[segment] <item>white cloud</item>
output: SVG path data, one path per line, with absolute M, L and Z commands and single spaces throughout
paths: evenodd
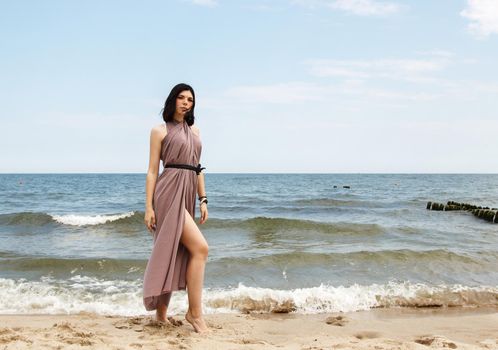
M 243 101 L 256 101 L 270 103 L 287 103 L 318 100 L 322 100 L 331 90 L 330 88 L 311 83 L 301 82 L 290 82 L 286 83 L 280 83 L 271 85 L 239 86 L 233 87 L 225 91 L 226 96 L 236 98 Z
M 365 60 L 310 59 L 302 62 L 308 66 L 310 74 L 324 79 L 314 81 L 296 81 L 259 85 L 241 85 L 233 86 L 217 94 L 212 98 L 206 97 L 203 104 L 213 109 L 239 108 L 242 103 L 249 107 L 261 103 L 289 105 L 295 106 L 308 103 L 312 106 L 331 101 L 340 102 L 342 108 L 364 104 L 393 108 L 409 108 L 415 102 L 426 102 L 438 100 L 473 101 L 498 93 L 498 84 L 466 79 L 448 79 L 446 69 L 451 66 L 463 64 L 453 53 L 443 50 L 416 51 L 417 56 L 409 58 L 384 58 Z
M 352 13 L 356 15 L 367 16 L 380 16 L 387 15 L 399 12 L 400 8 L 398 4 L 387 2 L 382 2 L 370 0 L 336 0 L 329 4 L 328 6 L 333 9 L 337 9 Z
M 450 61 L 444 57 L 434 57 L 426 59 L 389 59 L 367 60 L 329 60 L 323 59 L 307 60 L 304 63 L 310 66 L 310 70 L 311 74 L 321 77 L 338 77 L 360 79 L 365 79 L 378 78 L 410 81 L 415 82 L 426 82 L 433 79 L 430 74 L 443 70 Z
M 460 14 L 472 21 L 468 26 L 470 31 L 479 37 L 484 37 L 494 33 L 498 33 L 498 0 L 467 0 L 467 8 L 463 10 Z
M 240 103 L 247 103 L 251 104 L 258 103 L 285 104 L 292 104 L 304 102 L 326 102 L 340 98 L 351 97 L 365 99 L 371 99 L 379 101 L 422 101 L 433 100 L 441 95 L 427 92 L 411 91 L 403 91 L 388 89 L 381 87 L 372 87 L 365 85 L 362 81 L 352 80 L 347 80 L 339 83 L 326 84 L 303 82 L 296 82 L 280 83 L 264 85 L 245 85 L 232 87 L 224 91 L 223 95 L 229 98 L 230 103 L 234 104 L 240 108 Z M 210 107 L 220 107 L 218 106 L 210 104 Z
M 293 0 L 292 3 L 313 9 L 324 6 L 334 10 L 338 10 L 362 16 L 384 16 L 399 12 L 403 8 L 399 4 L 392 2 L 373 0 Z
M 432 49 L 434 50 L 422 51 L 417 51 L 416 53 L 420 55 L 429 56 L 433 56 L 440 57 L 449 58 L 454 56 L 454 53 L 446 50 L 436 49 Z
M 215 0 L 191 0 L 192 3 L 196 5 L 210 7 L 214 7 L 218 5 L 218 2 Z

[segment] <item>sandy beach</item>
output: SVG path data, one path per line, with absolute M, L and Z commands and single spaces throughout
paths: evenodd
M 206 314 L 206 321 L 213 331 L 208 335 L 201 335 L 194 332 L 192 327 L 180 315 L 172 316 L 177 324 L 173 326 L 153 322 L 150 316 L 125 317 L 99 315 L 88 313 L 73 315 L 0 315 L 0 349 L 218 349 L 425 349 L 429 348 L 472 349 L 498 349 L 498 308 L 465 309 L 461 308 L 438 309 L 424 308 L 403 308 L 399 309 L 378 309 L 346 313 L 317 314 L 313 315 L 264 313 L 260 314 Z

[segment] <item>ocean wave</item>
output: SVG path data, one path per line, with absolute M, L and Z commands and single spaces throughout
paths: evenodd
M 385 232 L 384 228 L 380 225 L 376 224 L 350 223 L 346 222 L 325 222 L 301 219 L 294 219 L 274 217 L 265 217 L 259 216 L 254 218 L 244 219 L 211 219 L 207 224 L 209 228 L 237 229 L 236 228 L 246 229 L 253 232 L 263 232 L 286 231 L 292 230 L 297 231 L 309 231 L 334 234 L 359 234 L 366 235 L 381 234 Z
M 52 223 L 54 223 L 52 216 L 46 213 L 30 212 L 20 212 L 18 213 L 0 214 L 0 224 L 8 226 L 22 225 L 35 226 L 40 226 Z
M 204 288 L 203 293 L 203 307 L 207 314 L 222 313 L 260 313 L 277 312 L 307 314 L 338 312 L 349 312 L 379 308 L 413 307 L 417 308 L 428 307 L 498 307 L 498 287 L 491 286 L 437 285 L 433 286 L 405 281 L 390 281 L 384 284 L 336 286 L 322 284 L 314 287 L 285 290 L 246 286 L 240 283 L 236 287 L 224 288 Z M 0 278 L 0 314 L 22 314 L 31 313 L 46 314 L 90 312 L 109 315 L 131 315 L 146 314 L 142 302 L 142 280 L 138 279 L 131 281 L 103 279 L 77 275 L 65 280 L 57 280 L 49 276 L 33 281 Z M 174 292 L 168 309 L 171 314 L 184 314 L 188 306 L 186 291 Z
M 216 260 L 214 262 L 233 267 L 238 266 L 247 266 L 253 268 L 257 267 L 276 266 L 299 267 L 308 267 L 320 265 L 326 266 L 352 264 L 382 264 L 395 267 L 407 264 L 412 265 L 420 263 L 426 264 L 435 263 L 454 264 L 458 263 L 478 267 L 484 264 L 493 264 L 498 262 L 498 253 L 494 251 L 481 252 L 481 256 L 474 258 L 468 255 L 461 254 L 445 249 L 437 249 L 421 251 L 417 251 L 408 249 L 397 249 L 395 250 L 362 250 L 347 252 L 337 252 L 323 253 L 301 252 L 297 251 L 267 255 L 259 256 L 227 257 Z
M 302 219 L 294 219 L 278 217 L 270 217 L 258 216 L 253 218 L 243 219 L 221 219 L 213 218 L 209 220 L 204 224 L 204 228 L 211 229 L 242 229 L 251 232 L 259 233 L 283 231 L 295 231 L 300 232 L 307 231 L 331 234 L 351 234 L 372 235 L 385 233 L 385 229 L 379 224 L 352 223 L 346 222 L 325 222 Z M 7 214 L 0 214 L 0 224 L 5 225 L 26 225 L 41 226 L 49 224 L 58 224 L 72 226 L 99 226 L 113 228 L 115 227 L 123 229 L 126 227 L 141 230 L 145 230 L 145 226 L 143 222 L 144 211 L 131 211 L 118 214 L 94 215 L 81 215 L 77 214 L 57 215 L 42 213 L 27 212 Z
M 498 287 L 487 286 L 477 287 L 470 287 L 459 285 L 447 286 L 449 285 L 429 286 L 421 283 L 399 282 L 391 281 L 385 284 L 339 286 L 321 285 L 317 287 L 288 290 L 278 290 L 266 288 L 248 287 L 241 284 L 235 289 L 229 290 L 208 291 L 205 295 L 205 303 L 213 310 L 220 312 L 239 311 L 244 313 L 251 312 L 293 312 L 309 314 L 328 312 L 347 312 L 379 308 L 402 307 L 455 307 L 498 306 Z
M 109 276 L 123 275 L 136 272 L 143 273 L 147 262 L 145 259 L 120 259 L 98 258 L 59 258 L 49 257 L 27 256 L 8 252 L 0 253 L 1 262 L 3 270 L 19 272 L 23 273 L 37 271 L 35 272 L 46 274 L 54 274 L 60 276 L 64 276 L 85 273 L 88 275 Z
M 59 215 L 36 212 L 24 212 L 4 214 L 0 214 L 0 224 L 9 226 L 22 225 L 41 226 L 55 223 L 73 226 L 98 225 L 102 225 L 129 219 L 129 222 L 133 223 L 138 221 L 143 223 L 143 212 L 135 211 L 130 211 L 125 213 L 113 214 L 89 215 L 68 214 L 64 215 Z
M 99 225 L 131 217 L 136 213 L 131 211 L 126 213 L 111 215 L 93 215 L 95 216 L 87 215 L 76 215 L 72 214 L 64 215 L 51 215 L 54 220 L 62 224 L 75 226 L 94 225 Z
M 498 251 L 482 251 L 476 256 L 461 254 L 444 249 L 438 249 L 423 251 L 417 251 L 405 249 L 395 250 L 360 250 L 348 252 L 311 252 L 291 251 L 283 253 L 260 255 L 257 250 L 251 251 L 247 250 L 243 256 L 220 257 L 222 258 L 209 257 L 208 268 L 219 274 L 226 274 L 235 275 L 239 273 L 245 274 L 251 271 L 279 268 L 289 272 L 293 269 L 310 268 L 338 269 L 351 266 L 367 266 L 375 269 L 389 266 L 393 269 L 404 268 L 408 266 L 413 269 L 423 265 L 425 269 L 432 269 L 439 270 L 442 266 L 446 269 L 460 269 L 480 271 L 491 269 L 498 263 Z M 0 251 L 1 264 L 4 271 L 19 273 L 53 274 L 62 277 L 84 273 L 90 276 L 122 276 L 129 275 L 130 271 L 142 273 L 147 263 L 147 259 L 89 258 L 71 258 L 35 256 L 31 256 L 5 251 Z

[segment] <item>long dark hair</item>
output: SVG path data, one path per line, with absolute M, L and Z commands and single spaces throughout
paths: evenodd
M 189 85 L 184 83 L 180 83 L 173 87 L 165 102 L 164 108 L 162 110 L 162 114 L 164 122 L 172 121 L 174 118 L 174 114 L 176 110 L 176 101 L 179 94 L 183 91 L 188 90 L 192 93 L 193 99 L 193 104 L 191 109 L 186 113 L 184 118 L 189 126 L 193 125 L 195 118 L 194 114 L 195 100 L 195 94 L 193 88 Z

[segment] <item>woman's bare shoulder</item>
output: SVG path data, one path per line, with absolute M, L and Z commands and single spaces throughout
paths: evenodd
M 155 138 L 159 140 L 162 140 L 167 133 L 167 129 L 165 124 L 163 123 L 162 123 L 152 127 L 151 132 L 151 137 Z

